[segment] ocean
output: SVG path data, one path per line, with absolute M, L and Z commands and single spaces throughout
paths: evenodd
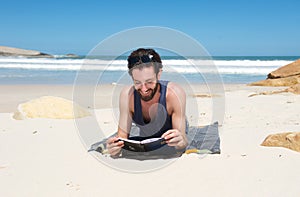
M 121 56 L 110 62 L 110 57 L 106 56 L 100 57 L 91 57 L 87 58 L 83 56 L 76 58 L 66 58 L 62 56 L 55 56 L 55 58 L 35 58 L 13 57 L 0 57 L 0 84 L 63 84 L 73 84 L 78 74 L 82 77 L 88 80 L 89 76 L 97 74 L 99 75 L 97 83 L 101 84 L 122 83 L 124 76 L 128 77 L 127 70 L 127 62 L 125 56 Z M 300 58 L 300 56 L 214 56 L 210 62 L 204 58 L 194 57 L 189 57 L 185 58 L 178 56 L 162 56 L 163 66 L 164 64 L 162 79 L 174 81 L 179 83 L 184 80 L 190 83 L 203 84 L 209 76 L 213 79 L 217 73 L 220 77 L 223 83 L 228 84 L 245 84 L 265 79 L 268 73 L 280 67 L 290 63 Z M 196 62 L 200 62 L 200 69 L 195 69 L 191 61 Z

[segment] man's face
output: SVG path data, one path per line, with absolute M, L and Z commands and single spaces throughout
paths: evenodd
M 158 84 L 158 80 L 157 76 L 154 71 L 154 69 L 151 65 L 150 67 L 145 67 L 141 69 L 135 68 L 137 69 L 133 69 L 132 74 L 134 85 L 135 88 L 139 94 L 142 100 L 146 101 L 150 101 L 154 96 L 157 90 Z

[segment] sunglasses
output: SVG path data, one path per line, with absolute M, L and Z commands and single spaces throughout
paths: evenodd
M 132 57 L 128 58 L 128 62 L 130 66 L 131 64 L 131 66 L 136 64 L 139 63 L 137 64 L 145 63 L 154 62 L 153 58 L 151 56 L 151 58 L 147 55 L 142 55 L 144 56 Z

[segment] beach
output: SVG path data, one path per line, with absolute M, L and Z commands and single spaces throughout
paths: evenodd
M 299 13 L 300 1 L 150 1 L 95 1 L 81 2 L 52 0 L 40 2 L 16 1 L 2 1 L 0 15 L 2 19 L 0 42 L 0 197 L 198 197 L 298 197 L 300 193 L 300 38 Z M 125 94 L 129 86 L 135 89 L 133 97 Z M 124 144 L 120 152 L 116 146 Z
M 18 104 L 45 95 L 57 96 L 72 100 L 73 90 L 73 85 L 53 85 L 49 84 L 31 85 L 1 85 L 0 118 L 1 125 L 0 136 L 0 196 L 125 196 L 129 195 L 134 196 L 235 196 L 296 196 L 300 191 L 298 186 L 300 169 L 300 156 L 298 152 L 283 148 L 259 146 L 269 134 L 291 131 L 299 131 L 299 120 L 300 96 L 290 93 L 285 93 L 269 95 L 248 96 L 258 92 L 284 89 L 284 87 L 266 87 L 248 86 L 244 84 L 224 84 L 225 113 L 219 129 L 221 144 L 221 154 L 184 154 L 180 157 L 154 169 L 149 168 L 146 172 L 131 172 L 111 166 L 97 158 L 94 153 L 87 152 L 87 148 L 80 135 L 76 121 L 40 118 L 34 119 L 16 120 L 12 118 L 13 114 L 17 109 Z M 116 119 L 109 98 L 113 97 L 112 90 L 116 85 L 109 84 L 101 87 L 101 91 L 95 93 L 97 103 L 88 109 L 96 113 L 99 127 L 105 129 L 105 135 L 112 134 L 116 129 Z M 203 125 L 210 124 L 212 120 L 210 103 L 211 97 L 195 97 L 188 95 L 189 99 L 196 100 L 201 110 L 201 114 L 198 118 L 199 122 L 194 124 Z M 203 85 L 192 85 L 197 95 L 206 93 Z M 147 165 L 148 161 L 132 161 L 139 166 Z M 87 117 L 80 120 L 91 118 Z

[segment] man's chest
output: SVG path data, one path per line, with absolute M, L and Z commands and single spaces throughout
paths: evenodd
M 158 111 L 160 111 L 163 107 L 163 110 L 166 110 L 168 115 L 171 115 L 172 113 L 172 106 L 170 105 L 168 105 L 167 98 L 166 99 L 166 105 L 161 104 L 160 101 L 160 97 L 157 97 L 150 101 L 146 102 L 142 100 L 136 101 L 134 99 L 134 97 L 133 96 L 130 100 L 130 110 L 133 115 L 135 112 L 135 110 L 140 110 L 143 118 L 145 122 L 149 122 L 158 115 L 159 115 Z M 136 104 L 135 106 L 134 102 L 141 102 L 140 103 L 140 107 L 139 109 L 135 109 Z M 139 112 L 138 114 L 140 114 Z

